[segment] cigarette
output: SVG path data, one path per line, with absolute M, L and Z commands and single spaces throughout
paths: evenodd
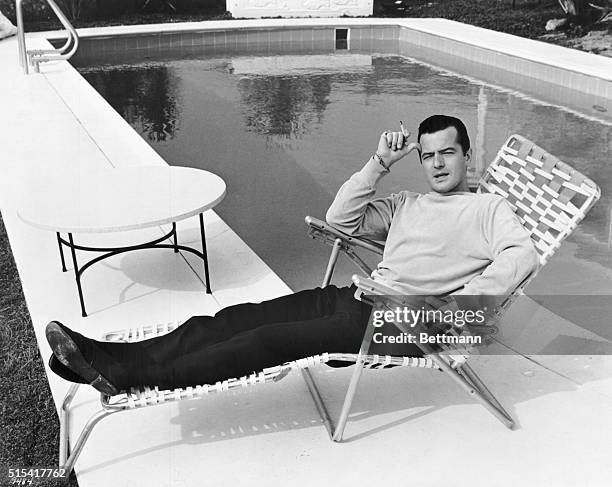
M 402 149 L 407 143 L 407 139 L 409 135 L 410 134 L 406 131 L 402 121 L 400 119 L 399 125 L 400 123 L 400 129 L 405 138 L 404 139 L 402 146 Z

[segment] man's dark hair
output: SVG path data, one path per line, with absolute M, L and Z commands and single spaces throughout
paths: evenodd
M 470 142 L 466 127 L 461 120 L 455 117 L 444 115 L 433 115 L 422 121 L 419 126 L 417 140 L 420 144 L 421 135 L 425 134 L 429 134 L 444 130 L 449 127 L 455 127 L 457 131 L 457 140 L 461 147 L 464 155 L 466 154 L 470 147 Z

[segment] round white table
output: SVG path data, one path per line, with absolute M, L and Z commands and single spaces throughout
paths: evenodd
M 40 175 L 30 179 L 27 186 L 29 197 L 19 206 L 18 215 L 23 221 L 33 226 L 56 233 L 62 265 L 62 271 L 66 271 L 63 247 L 69 247 L 72 257 L 82 313 L 86 317 L 81 281 L 82 273 L 93 264 L 109 257 L 128 251 L 155 248 L 172 248 L 176 252 L 183 250 L 192 253 L 203 259 L 207 293 L 211 293 L 203 216 L 204 211 L 212 208 L 225 197 L 226 185 L 220 177 L 207 171 L 192 168 L 164 166 L 142 166 L 94 171 L 86 171 L 68 175 L 55 173 Z M 117 247 L 94 247 L 74 244 L 74 234 L 120 232 L 154 227 L 164 224 L 172 224 L 172 231 L 158 238 L 141 244 Z M 176 222 L 197 215 L 199 219 L 203 252 L 177 243 Z M 103 253 L 79 267 L 75 250 Z M 161 243 L 170 238 L 174 239 L 172 244 Z M 61 234 L 67 233 L 67 241 Z

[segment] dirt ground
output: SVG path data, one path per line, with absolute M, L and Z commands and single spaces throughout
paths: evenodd
M 561 33 L 549 34 L 542 36 L 542 40 L 560 45 L 610 57 L 612 57 L 612 32 L 609 30 L 599 30 L 597 31 L 592 31 L 581 37 L 572 38 L 568 38 L 565 34 Z

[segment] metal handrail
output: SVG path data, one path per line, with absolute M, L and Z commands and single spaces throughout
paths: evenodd
M 45 0 L 68 32 L 67 40 L 61 48 L 47 49 L 27 50 L 25 42 L 25 34 L 22 10 L 22 6 L 23 0 L 16 0 L 16 13 L 18 33 L 19 57 L 20 63 L 25 74 L 29 74 L 29 68 L 30 60 L 36 73 L 40 72 L 39 65 L 43 62 L 62 60 L 68 60 L 76 52 L 79 42 L 79 38 L 77 32 L 54 0 Z

